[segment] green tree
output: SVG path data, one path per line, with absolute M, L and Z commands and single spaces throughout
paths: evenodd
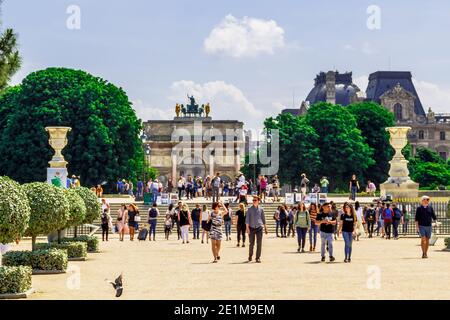
M 144 154 L 139 136 L 142 126 L 141 122 L 137 117 L 125 92 L 111 83 L 82 71 L 60 68 L 49 68 L 29 74 L 19 86 L 7 90 L 0 98 L 0 170 L 0 174 L 5 174 L 20 182 L 41 181 L 46 180 L 46 167 L 54 152 L 48 144 L 48 135 L 44 128 L 48 126 L 69 126 L 73 128 L 68 137 L 68 144 L 63 153 L 69 163 L 68 168 L 70 174 L 80 175 L 82 183 L 89 186 L 108 181 L 107 189 L 113 189 L 116 179 L 120 177 L 135 180 L 144 168 Z
M 317 145 L 320 151 L 320 157 L 322 165 L 320 169 L 320 174 L 330 177 L 330 185 L 332 190 L 336 186 L 343 188 L 348 188 L 348 181 L 353 173 L 360 177 L 367 169 L 374 164 L 373 155 L 374 150 L 365 142 L 360 129 L 358 129 L 356 119 L 349 110 L 342 106 L 322 102 L 311 106 L 305 117 L 307 124 L 314 128 L 319 137 Z
M 420 184 L 421 187 L 426 187 L 430 189 L 434 189 L 441 185 L 446 186 L 449 184 L 450 178 L 450 165 L 441 158 L 438 153 L 433 150 L 423 147 L 418 147 L 413 157 L 411 147 L 409 144 L 403 151 L 403 153 L 409 162 L 408 167 L 411 179 Z
M 0 177 L 0 243 L 8 243 L 12 242 L 23 235 L 28 225 L 30 217 L 30 208 L 28 199 L 22 187 L 16 182 L 7 177 Z
M 304 118 L 300 117 L 295 117 L 288 113 L 283 113 L 274 118 L 269 118 L 264 121 L 265 129 L 269 132 L 275 129 L 279 131 L 279 177 L 281 182 L 290 184 L 293 188 L 299 181 L 301 172 L 307 172 L 312 177 L 316 177 L 321 164 L 320 159 L 320 151 L 317 146 L 319 137 L 311 126 L 306 123 Z
M 65 190 L 54 186 L 44 182 L 37 182 L 26 184 L 23 187 L 28 198 L 31 210 L 31 213 L 28 228 L 25 233 L 26 236 L 32 236 L 32 249 L 35 250 L 36 237 L 39 235 L 46 235 L 54 231 L 63 229 L 66 225 L 69 218 L 70 205 L 65 195 Z
M 394 154 L 394 150 L 389 143 L 389 134 L 384 128 L 396 125 L 395 124 L 394 117 L 392 113 L 384 107 L 374 102 L 363 102 L 349 105 L 347 108 L 356 119 L 357 125 L 368 146 L 375 150 L 373 156 L 374 163 L 362 172 L 364 177 L 378 184 L 387 180 L 390 165 L 389 162 L 392 158 Z
M 18 51 L 17 36 L 12 29 L 8 28 L 2 33 L 0 33 L 0 93 L 7 87 L 8 83 L 13 75 L 20 69 L 21 63 L 21 58 Z M 2 1 L 0 1 L 1 6 Z

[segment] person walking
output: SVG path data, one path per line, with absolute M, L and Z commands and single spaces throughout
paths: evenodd
M 135 232 L 138 228 L 136 218 L 139 214 L 139 211 L 137 207 L 133 204 L 129 204 L 127 210 L 128 215 L 127 218 L 128 228 L 129 226 L 130 241 L 134 241 L 134 236 Z
M 336 261 L 333 255 L 333 240 L 334 226 L 336 223 L 336 219 L 331 213 L 331 205 L 326 201 L 321 207 L 320 212 L 316 218 L 316 223 L 318 223 L 320 227 L 321 241 L 321 261 L 324 262 L 325 260 L 325 251 L 326 245 L 328 248 L 330 262 Z
M 279 193 L 280 186 L 279 179 L 277 175 L 275 175 L 272 180 L 272 187 L 274 198 L 273 197 L 273 202 L 277 202 L 279 201 L 279 197 L 280 191 Z
M 281 206 L 278 206 L 273 216 L 274 221 L 275 219 L 276 229 L 276 237 L 279 238 L 280 236 L 279 237 L 279 232 L 280 224 L 279 215 L 281 208 Z
M 224 207 L 226 211 L 225 215 L 223 217 L 225 228 L 226 241 L 232 240 L 231 239 L 231 234 L 232 216 L 232 210 L 229 206 L 229 203 L 225 203 Z
M 291 206 L 288 215 L 288 232 L 287 237 L 291 236 L 294 237 L 295 237 L 294 226 L 294 220 L 297 212 L 297 208 L 293 206 Z
M 305 173 L 302 173 L 301 176 L 300 188 L 302 196 L 302 201 L 305 200 L 308 189 L 308 185 L 310 181 L 307 178 Z
M 157 179 L 156 179 L 152 182 L 151 186 L 152 202 L 152 203 L 156 203 L 159 193 L 159 183 Z
M 193 239 L 199 239 L 200 227 L 201 212 L 200 205 L 196 203 L 196 207 L 192 210 L 191 214 L 193 226 Z
M 421 199 L 421 204 L 416 210 L 415 218 L 416 228 L 417 233 L 419 233 L 421 240 L 422 258 L 428 258 L 427 254 L 429 246 L 429 241 L 431 237 L 432 231 L 432 221 L 436 222 L 437 218 L 433 209 L 430 203 L 430 197 L 424 195 Z
M 341 222 L 339 232 L 342 232 L 343 238 L 345 243 L 344 250 L 345 254 L 345 258 L 344 263 L 351 263 L 352 245 L 354 235 L 355 237 L 357 222 L 357 216 L 353 206 L 346 202 L 343 207 L 343 213 L 341 216 Z
M 390 240 L 391 236 L 391 229 L 393 216 L 393 212 L 391 208 L 389 202 L 388 204 L 387 202 L 386 207 L 383 211 L 382 215 L 384 222 L 385 227 L 385 231 L 386 239 Z
M 191 214 L 187 205 L 188 204 L 183 204 L 182 207 L 181 211 L 179 211 L 178 216 L 178 220 L 180 225 L 181 231 L 181 236 L 183 243 L 182 241 L 183 244 L 188 243 L 189 243 L 189 229 L 192 224 Z
M 202 239 L 201 243 L 203 244 L 205 235 L 206 233 L 206 242 L 209 243 L 209 235 L 210 229 L 208 225 L 208 221 L 210 220 L 210 213 L 206 205 L 203 205 L 201 215 L 202 235 Z
M 286 238 L 287 232 L 287 222 L 288 214 L 285 205 L 281 205 L 280 207 L 279 216 L 279 221 L 280 225 L 281 235 L 282 238 Z
M 402 214 L 400 210 L 396 205 L 397 204 L 393 204 L 392 208 L 393 212 L 392 222 L 393 230 L 393 234 L 394 240 L 398 240 L 399 232 L 398 233 L 398 228 L 400 224 L 402 216 Z
M 261 258 L 262 249 L 263 227 L 265 234 L 268 234 L 264 212 L 263 208 L 259 207 L 260 197 L 254 196 L 252 201 L 253 205 L 247 210 L 246 220 L 246 224 L 247 234 L 249 234 L 249 239 L 250 243 L 249 248 L 249 254 L 248 261 L 251 262 L 253 255 L 255 243 L 255 237 L 256 239 L 256 247 L 257 245 L 256 254 L 256 263 L 261 263 L 260 256 Z
M 214 259 L 213 263 L 217 263 L 220 259 L 220 250 L 221 246 L 222 234 L 223 216 L 228 213 L 225 207 L 221 202 L 214 202 L 212 206 L 212 211 L 210 215 L 211 225 L 210 236 L 212 247 L 212 251 Z
M 365 213 L 365 217 L 364 217 L 367 224 L 367 228 L 369 235 L 368 237 L 371 238 L 373 237 L 374 227 L 375 223 L 377 223 L 376 217 L 376 213 L 373 202 L 368 209 L 367 207 L 367 209 Z
M 246 230 L 246 226 L 245 222 L 246 212 L 245 204 L 244 203 L 240 203 L 239 205 L 239 209 L 237 210 L 235 214 L 236 218 L 235 221 L 237 233 L 237 247 L 239 247 L 241 238 L 242 236 L 242 247 L 246 247 L 245 246 L 246 235 L 245 237 Z
M 267 178 L 265 176 L 261 175 L 260 182 L 260 198 L 262 202 L 265 202 L 267 187 Z
M 176 208 L 173 210 L 173 214 L 172 219 L 174 225 L 176 225 L 177 231 L 177 236 L 178 236 L 177 240 L 180 240 L 181 236 L 181 231 L 179 217 L 179 213 L 181 212 L 183 203 L 180 201 L 179 201 Z
M 316 224 L 316 219 L 318 212 L 317 208 L 317 204 L 313 203 L 312 202 L 309 208 L 309 213 L 311 221 L 309 232 L 310 252 L 314 252 L 316 248 L 318 229 L 319 231 L 318 224 Z
M 376 214 L 377 227 L 376 232 L 378 237 L 381 231 L 382 238 L 384 238 L 384 221 L 382 213 L 383 213 L 384 208 L 384 204 L 380 202 L 377 203 Z
M 349 182 L 349 189 L 351 193 L 350 198 L 351 200 L 355 201 L 356 199 L 356 195 L 358 191 L 360 188 L 359 182 L 357 179 L 355 174 L 353 174 L 351 179 Z
M 152 233 L 153 235 L 153 241 L 155 241 L 156 229 L 157 222 L 157 218 L 159 215 L 159 211 L 157 207 L 157 203 L 155 201 L 152 206 L 153 207 L 149 209 L 148 214 L 148 222 L 150 227 L 149 234 L 149 241 L 151 241 Z
M 408 226 L 410 219 L 410 213 L 406 205 L 403 205 L 402 210 L 402 229 L 403 235 L 406 235 L 408 232 Z
M 363 212 L 363 208 L 360 205 L 359 201 L 357 201 L 356 200 L 354 209 L 356 213 L 356 219 L 355 221 L 357 225 L 356 237 L 356 241 L 360 241 L 359 240 L 360 237 L 364 237 L 366 236 L 364 227 L 365 223 Z
M 178 199 L 181 200 L 182 198 L 183 192 L 185 188 L 185 184 L 184 179 L 182 176 L 180 176 L 177 182 L 178 195 Z
M 306 235 L 311 226 L 311 220 L 309 212 L 306 208 L 304 202 L 301 202 L 297 211 L 296 212 L 294 224 L 295 224 L 296 228 L 298 244 L 298 248 L 297 252 L 305 253 L 304 249 L 306 241 Z
M 328 187 L 330 183 L 329 182 L 326 176 L 323 176 L 320 181 L 320 184 L 321 192 L 327 194 L 328 192 Z
M 211 183 L 212 185 L 212 200 L 213 202 L 217 202 L 220 201 L 220 187 L 222 183 L 222 181 L 220 177 L 220 173 L 218 172 L 217 172 L 215 177 L 213 178 Z
M 111 221 L 111 217 L 109 213 L 109 210 L 105 208 L 101 216 L 101 220 L 102 236 L 102 241 L 108 241 L 108 238 Z
M 119 234 L 119 241 L 124 241 L 124 237 L 126 226 L 125 222 L 126 218 L 128 215 L 127 206 L 124 204 L 122 204 L 117 213 L 117 223 L 116 221 L 117 230 Z
M 170 213 L 166 213 L 165 222 L 164 221 L 165 230 L 164 228 L 165 235 L 165 239 L 168 240 L 171 232 L 172 226 L 172 215 L 171 217 Z

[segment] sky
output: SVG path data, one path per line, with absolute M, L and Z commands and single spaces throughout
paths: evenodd
M 377 71 L 411 71 L 418 94 L 426 110 L 430 107 L 436 112 L 450 112 L 450 1 L 385 1 L 343 0 L 339 1 L 263 0 L 182 1 L 106 0 L 4 0 L 0 18 L 2 22 L 1 29 L 11 26 L 18 34 L 23 66 L 12 80 L 12 84 L 18 84 L 31 72 L 49 67 L 64 67 L 84 70 L 109 81 L 125 90 L 141 120 L 172 119 L 176 103 L 189 103 L 185 94 L 194 95 L 199 104 L 211 103 L 211 116 L 217 120 L 225 119 L 244 121 L 246 129 L 260 129 L 265 118 L 276 115 L 284 108 L 299 107 L 313 86 L 313 80 L 320 71 L 337 70 L 341 72 L 352 71 L 354 82 L 365 92 L 368 74 Z

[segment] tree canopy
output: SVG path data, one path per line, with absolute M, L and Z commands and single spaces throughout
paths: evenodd
M 389 142 L 389 134 L 384 128 L 396 125 L 395 124 L 394 117 L 392 113 L 384 107 L 374 102 L 363 102 L 349 105 L 347 109 L 355 118 L 357 123 L 357 127 L 361 130 L 361 134 L 364 138 L 368 146 L 374 150 L 373 157 L 374 163 L 363 171 L 363 176 L 367 179 L 372 181 L 378 184 L 384 182 L 388 177 L 388 173 L 390 165 L 389 162 L 393 157 L 394 151 Z
M 83 185 L 94 185 L 105 181 L 109 183 L 108 188 L 112 189 L 117 178 L 121 177 L 135 180 L 138 173 L 143 172 L 144 156 L 139 135 L 142 128 L 141 122 L 137 117 L 125 92 L 111 83 L 82 71 L 63 68 L 50 68 L 29 74 L 19 86 L 8 89 L 0 98 L 0 170 L 0 174 L 6 175 L 22 183 L 45 180 L 48 163 L 54 153 L 48 143 L 48 135 L 44 128 L 48 126 L 69 126 L 73 128 L 68 137 L 68 145 L 62 152 L 69 163 L 68 168 L 69 174 L 80 175 Z
M 8 28 L 2 33 L 0 33 L 0 93 L 7 87 L 8 83 L 13 75 L 18 71 L 21 65 L 21 58 L 19 54 L 17 40 L 17 35 L 12 29 Z M 1 0 L 0 3 L 1 6 Z
M 337 186 L 341 188 L 347 188 L 348 181 L 353 173 L 361 178 L 366 170 L 376 162 L 373 159 L 374 150 L 367 144 L 358 127 L 356 119 L 350 111 L 345 107 L 322 102 L 311 106 L 305 117 L 305 122 L 313 128 L 319 137 L 317 145 L 320 151 L 320 157 L 322 165 L 319 171 L 319 175 L 324 175 L 330 178 L 330 184 L 331 188 Z

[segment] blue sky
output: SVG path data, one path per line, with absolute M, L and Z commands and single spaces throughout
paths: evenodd
M 333 69 L 341 71 L 353 71 L 354 81 L 364 92 L 369 73 L 381 70 L 406 70 L 412 71 L 418 93 L 425 108 L 431 107 L 437 112 L 450 112 L 450 40 L 450 3 L 446 1 L 413 2 L 409 1 L 286 1 L 164 1 L 48 0 L 5 0 L 2 6 L 2 28 L 13 27 L 19 35 L 20 51 L 23 58 L 23 66 L 12 82 L 19 83 L 29 72 L 52 66 L 59 66 L 82 69 L 124 88 L 142 120 L 173 118 L 175 102 L 186 103 L 185 93 L 195 94 L 199 103 L 211 102 L 214 119 L 237 119 L 245 122 L 248 128 L 259 128 L 265 117 L 277 114 L 283 106 L 292 107 L 295 91 L 295 107 L 299 106 L 312 87 L 314 77 L 318 72 Z M 81 13 L 79 30 L 71 30 L 65 25 L 70 15 L 66 11 L 70 5 L 78 6 Z M 369 15 L 366 10 L 371 4 L 380 8 L 380 29 L 371 30 L 366 26 Z

